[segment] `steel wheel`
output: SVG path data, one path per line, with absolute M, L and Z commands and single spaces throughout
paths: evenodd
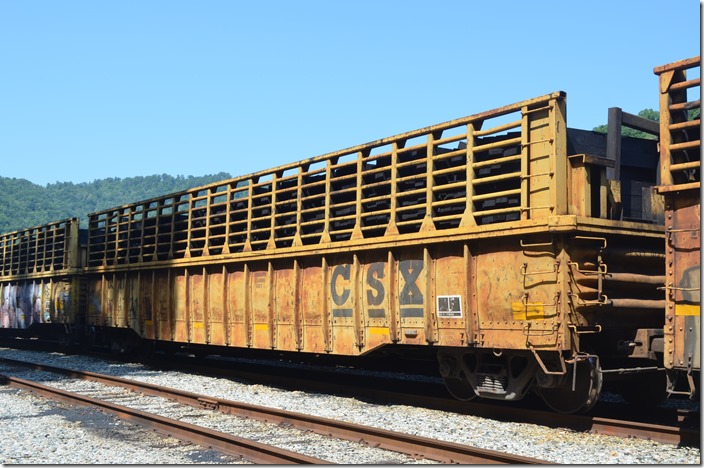
M 556 412 L 567 414 L 582 412 L 586 412 L 594 406 L 598 400 L 601 391 L 603 380 L 597 360 L 592 358 L 577 362 L 576 370 L 576 378 L 574 391 L 572 388 L 574 365 L 568 365 L 569 371 L 567 377 L 562 385 L 552 388 L 539 388 L 537 391 L 547 405 Z
M 460 373 L 463 379 L 459 378 L 444 377 L 444 382 L 447 389 L 453 397 L 461 401 L 470 401 L 477 397 L 477 396 L 464 373 Z

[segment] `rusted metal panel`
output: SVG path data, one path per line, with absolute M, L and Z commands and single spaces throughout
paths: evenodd
M 434 253 L 435 283 L 435 289 L 434 293 L 435 301 L 434 307 L 431 307 L 431 313 L 437 317 L 438 341 L 438 346 L 466 346 L 472 338 L 468 325 L 473 310 L 469 308 L 468 297 L 470 280 L 468 276 L 469 268 L 468 264 L 469 260 L 465 255 L 468 251 L 463 244 L 439 245 Z
M 312 262 L 309 264 L 303 264 L 299 272 L 300 282 L 300 290 L 301 294 L 299 311 L 303 319 L 298 322 L 302 325 L 303 347 L 303 351 L 317 353 L 325 353 L 326 333 L 325 327 L 327 322 L 322 309 L 325 302 L 325 291 L 321 286 L 323 282 L 323 268 L 318 262 Z
M 399 274 L 398 290 L 399 312 L 402 338 L 400 343 L 409 344 L 426 344 L 427 340 L 432 340 L 432 335 L 428 333 L 426 317 L 426 311 L 432 303 L 432 298 L 428 296 L 429 275 L 432 267 L 422 249 L 412 248 L 398 253 L 397 270 Z
M 292 261 L 285 264 L 277 265 L 275 272 L 275 287 L 272 294 L 276 315 L 276 342 L 271 344 L 281 349 L 291 350 L 295 350 L 297 345 L 299 333 L 299 321 L 296 316 L 295 297 L 295 270 Z
M 180 272 L 176 271 L 173 276 L 172 293 L 172 299 L 174 318 L 173 325 L 174 329 L 173 334 L 173 340 L 179 342 L 190 342 L 191 336 L 189 325 L 192 320 L 189 309 L 188 280 L 188 271 Z
M 372 349 L 380 345 L 389 343 L 391 338 L 391 330 L 390 326 L 391 318 L 390 299 L 391 293 L 390 268 L 387 263 L 388 255 L 384 252 L 369 252 L 365 257 L 365 264 L 362 271 L 363 284 L 361 290 L 363 304 L 362 309 L 364 313 L 363 321 L 365 344 L 366 349 Z
M 204 295 L 205 285 L 205 279 L 202 270 L 189 271 L 187 289 L 189 317 L 188 324 L 190 335 L 189 341 L 196 343 L 206 343 L 206 311 L 205 307 L 207 306 Z
M 272 336 L 272 325 L 271 315 L 273 312 L 270 304 L 273 279 L 268 269 L 263 265 L 252 269 L 250 277 L 250 309 L 253 341 L 252 346 L 256 348 L 265 349 L 269 349 L 273 347 Z M 292 297 L 293 284 L 289 282 L 288 296 Z M 293 269 L 286 269 L 285 271 L 290 274 Z
M 667 306 L 665 313 L 665 354 L 664 363 L 667 368 L 685 371 L 689 374 L 700 369 L 701 349 L 700 321 L 701 313 L 701 153 L 701 116 L 694 117 L 691 112 L 701 109 L 700 82 L 700 56 L 657 67 L 653 70 L 660 78 L 660 127 L 661 131 L 660 156 L 662 183 L 657 189 L 665 198 L 666 254 L 666 277 L 665 286 Z
M 230 342 L 231 346 L 244 347 L 248 346 L 248 329 L 249 319 L 246 311 L 248 303 L 248 288 L 246 288 L 248 272 L 245 268 L 239 269 L 234 268 L 233 270 L 228 269 L 228 293 L 227 297 L 229 322 L 229 332 Z
M 226 300 L 225 298 L 226 288 L 224 288 L 225 276 L 222 269 L 215 268 L 213 269 L 204 269 L 207 285 L 205 289 L 206 299 L 206 304 L 205 309 L 207 313 L 207 317 L 206 326 L 207 330 L 206 343 L 217 345 L 226 345 L 225 326 L 225 316 Z
M 699 193 L 691 190 L 679 193 L 676 197 L 666 195 L 668 206 L 666 217 L 668 221 L 666 252 L 668 257 L 666 287 L 668 306 L 666 317 L 667 321 L 665 347 L 666 365 L 683 370 L 700 369 L 701 342 L 700 329 L 701 304 L 701 209 Z
M 330 280 L 330 302 L 328 308 L 331 317 L 333 353 L 354 354 L 358 342 L 357 331 L 355 327 L 355 311 L 359 299 L 356 291 L 359 280 L 359 274 L 355 259 L 347 255 L 331 257 L 328 266 L 329 272 L 327 276 Z
M 154 273 L 153 287 L 154 295 L 154 302 L 155 338 L 163 340 L 172 340 L 173 322 L 174 314 L 172 308 L 172 278 L 170 270 L 156 270 Z
M 560 266 L 555 250 L 559 251 L 559 246 L 551 242 L 529 242 L 513 236 L 490 243 L 484 243 L 477 247 L 477 316 L 478 326 L 474 338 L 481 347 L 504 349 L 527 349 L 531 346 L 555 350 L 568 348 L 560 338 L 565 336 L 558 332 L 563 320 L 561 311 Z

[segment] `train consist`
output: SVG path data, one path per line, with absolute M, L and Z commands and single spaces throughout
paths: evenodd
M 261 172 L 90 214 L 88 229 L 81 230 L 75 218 L 0 236 L 1 327 L 6 334 L 40 335 L 120 348 L 174 344 L 209 350 L 252 349 L 334 356 L 422 356 L 436 360 L 449 392 L 463 401 L 478 397 L 517 401 L 533 390 L 554 410 L 569 413 L 589 410 L 606 384 L 612 385 L 632 402 L 658 402 L 669 392 L 694 394 L 700 363 L 699 306 L 699 120 L 689 121 L 686 113 L 701 104 L 687 99 L 687 88 L 699 87 L 699 78 L 686 80 L 686 69 L 700 66 L 698 58 L 656 68 L 662 92 L 660 125 L 611 108 L 607 135 L 567 127 L 565 92 L 554 93 Z M 621 137 L 623 124 L 660 136 L 660 140 Z

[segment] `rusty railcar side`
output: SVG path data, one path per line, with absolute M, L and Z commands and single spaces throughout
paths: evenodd
M 60 221 L 0 235 L 0 328 L 4 334 L 41 334 L 45 336 L 56 336 L 57 331 L 68 333 L 67 339 L 77 324 L 83 323 L 81 279 L 84 252 L 80 249 L 79 234 L 79 221 L 76 217 Z
M 653 70 L 659 77 L 661 141 L 660 149 L 662 182 L 657 191 L 665 197 L 667 279 L 665 284 L 667 304 L 665 319 L 665 367 L 678 372 L 670 373 L 668 388 L 669 393 L 684 393 L 693 396 L 695 392 L 695 381 L 701 366 L 701 195 L 701 118 L 692 112 L 701 109 L 700 92 L 700 56 L 657 67 Z M 686 385 L 677 385 L 678 376 L 686 376 Z
M 616 163 L 605 155 L 579 150 L 605 147 L 604 137 L 566 128 L 566 94 L 554 93 L 262 172 L 91 214 L 87 263 L 89 324 L 97 328 L 133 330 L 143 338 L 183 343 L 350 355 L 415 345 L 437 352 L 442 373 L 454 395 L 518 400 L 533 386 L 537 374 L 546 399 L 562 400 L 571 375 L 579 374 L 581 394 L 566 412 L 592 405 L 601 387 L 600 360 L 656 360 L 658 336 L 661 344 L 663 299 L 655 284 L 664 278 L 662 256 L 663 230 L 638 194 L 628 192 L 627 215 L 612 216 L 621 199 L 620 186 L 607 179 L 607 170 Z M 627 187 L 655 185 L 656 143 L 648 141 L 627 164 L 651 164 L 630 172 Z

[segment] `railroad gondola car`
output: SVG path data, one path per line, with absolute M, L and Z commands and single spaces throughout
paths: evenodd
M 664 196 L 665 204 L 666 250 L 667 278 L 665 286 L 667 303 L 665 313 L 665 354 L 664 364 L 668 371 L 668 392 L 689 395 L 692 399 L 697 393 L 701 364 L 701 288 L 701 180 L 700 57 L 695 57 L 654 68 L 660 80 L 660 144 L 662 181 L 657 190 Z
M 46 339 L 57 339 L 65 343 L 72 340 L 77 329 L 85 325 L 84 295 L 81 290 L 82 269 L 84 265 L 84 251 L 79 246 L 85 242 L 80 242 L 79 219 L 73 218 L 0 235 L 0 329 L 13 330 L 13 333 L 29 337 L 37 334 Z
M 142 339 L 203 345 L 353 356 L 378 352 L 402 354 L 407 346 L 436 356 L 449 389 L 458 398 L 484 397 L 516 401 L 535 388 L 554 409 L 568 412 L 586 409 L 595 403 L 611 363 L 636 369 L 655 361 L 661 343 L 663 299 L 656 286 L 663 280 L 663 230 L 642 198 L 642 188 L 655 185 L 658 160 L 655 141 L 623 139 L 620 162 L 621 184 L 610 182 L 605 173 L 617 162 L 606 157 L 606 136 L 566 128 L 566 94 L 555 93 L 243 177 L 91 214 L 85 275 L 88 325 L 117 339 L 131 340 L 132 332 Z

